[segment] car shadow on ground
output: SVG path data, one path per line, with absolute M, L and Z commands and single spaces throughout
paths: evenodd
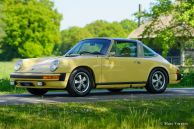
M 116 92 L 110 92 L 106 90 L 93 90 L 95 91 L 90 91 L 92 92 L 88 95 L 84 97 L 91 97 L 96 96 L 96 97 L 100 96 L 98 97 L 103 96 L 115 96 L 130 95 L 135 95 L 142 94 L 140 95 L 145 94 L 151 94 L 144 90 L 127 90 L 120 92 L 114 93 Z M 59 92 L 53 92 L 51 91 L 49 92 L 42 97 L 73 97 L 69 95 L 66 91 L 62 92 L 61 91 Z M 21 97 L 35 97 L 35 95 L 30 94 L 26 93 L 24 94 L 17 94 L 7 95 L 5 96 Z M 40 97 L 42 96 L 37 96 Z
M 23 94 L 18 94 L 2 95 L 0 99 L 0 104 L 6 104 L 10 105 L 19 104 L 27 104 L 46 103 L 56 103 L 75 102 L 89 102 L 104 101 L 123 100 L 145 100 L 156 99 L 167 98 L 167 99 L 175 97 L 181 97 L 185 96 L 194 97 L 194 89 L 167 89 L 166 92 L 165 92 L 161 94 L 153 94 L 149 93 L 144 89 L 126 89 L 126 90 L 116 93 L 110 92 L 106 90 L 94 90 L 88 95 L 84 97 L 73 97 L 69 95 L 66 91 L 59 92 L 55 91 L 51 91 L 46 94 L 43 96 L 35 96 L 27 93 Z
M 113 96 L 111 97 L 120 96 L 128 96 L 126 95 L 133 96 L 131 95 L 136 96 L 151 96 L 155 95 L 155 96 L 172 95 L 176 95 L 183 94 L 187 95 L 188 94 L 192 94 L 192 92 L 194 96 L 194 89 L 189 89 L 191 90 L 185 89 L 173 89 L 167 90 L 163 93 L 157 94 L 152 93 L 148 93 L 145 89 L 136 89 L 130 90 L 127 89 L 121 92 L 110 92 L 106 90 L 92 90 L 90 94 L 84 97 L 84 98 L 88 97 L 86 98 L 93 97 L 109 97 Z M 58 91 L 52 92 L 54 91 L 49 91 L 48 93 L 43 96 L 36 96 L 28 93 L 22 94 L 14 94 L 6 95 L 4 96 L 21 97 L 42 97 L 46 98 L 55 97 L 73 97 L 71 96 L 65 91 Z M 77 98 L 79 97 L 75 97 L 73 98 Z

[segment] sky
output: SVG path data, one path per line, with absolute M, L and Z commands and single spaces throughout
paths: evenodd
M 120 21 L 124 19 L 134 19 L 134 18 L 133 14 L 138 11 L 138 4 L 142 4 L 142 10 L 146 10 L 150 8 L 150 4 L 154 2 L 154 0 L 51 0 L 55 3 L 55 7 L 58 11 L 60 13 L 63 15 L 63 19 L 61 23 L 61 30 L 66 29 L 72 26 L 77 26 L 82 27 L 94 21 L 99 19 L 109 21 L 109 22 L 116 21 Z

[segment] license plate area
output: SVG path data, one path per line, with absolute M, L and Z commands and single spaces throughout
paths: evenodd
M 20 82 L 20 85 L 23 86 L 33 86 L 35 85 L 31 82 Z

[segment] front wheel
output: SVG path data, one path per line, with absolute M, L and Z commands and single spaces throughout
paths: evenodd
M 47 93 L 48 91 L 48 89 L 39 89 L 31 88 L 27 88 L 27 91 L 32 94 L 35 95 L 41 96 Z
M 87 70 L 83 68 L 79 68 L 75 70 L 74 70 L 70 76 L 67 88 L 68 93 L 72 96 L 76 96 L 80 97 L 85 96 L 89 94 L 94 84 L 93 78 L 90 72 Z
M 164 70 L 160 69 L 156 69 L 152 71 L 149 77 L 147 84 L 145 88 L 146 88 L 148 92 L 153 93 L 162 93 L 166 90 L 168 83 L 168 76 L 166 72 Z

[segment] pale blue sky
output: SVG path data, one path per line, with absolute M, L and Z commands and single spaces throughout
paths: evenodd
M 115 21 L 120 21 L 127 18 L 130 19 L 134 19 L 133 15 L 138 9 L 138 4 L 141 3 L 142 5 L 142 9 L 149 9 L 150 5 L 150 3 L 154 2 L 154 0 L 52 0 L 55 4 L 55 8 L 63 15 L 63 19 L 61 23 L 61 29 L 65 29 L 70 27 L 73 26 L 78 26 L 82 27 L 89 23 L 90 23 L 98 19 L 100 19 L 105 20 L 110 22 Z

